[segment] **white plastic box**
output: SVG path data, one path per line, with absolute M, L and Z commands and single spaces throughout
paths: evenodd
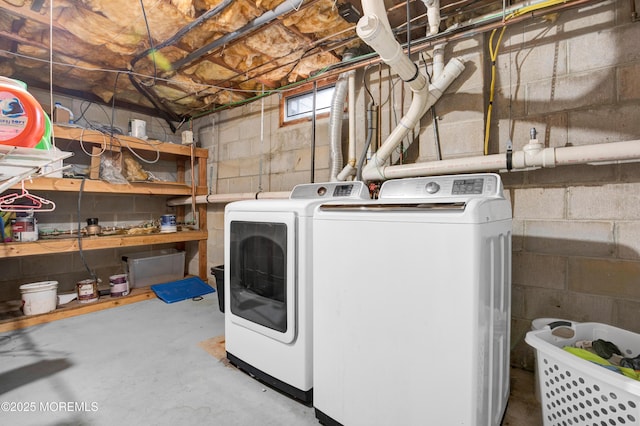
M 123 256 L 123 260 L 126 259 L 130 288 L 137 288 L 184 279 L 185 259 L 185 252 L 174 249 L 167 249 L 165 250 L 158 250 L 139 253 L 135 253 Z
M 618 346 L 624 357 L 635 357 L 640 355 L 640 335 L 626 330 L 599 323 L 574 323 L 570 328 L 576 333 L 569 338 L 554 335 L 552 329 L 548 326 L 541 330 L 528 332 L 525 341 L 536 350 L 537 366 L 540 377 L 540 388 L 543 422 L 545 426 L 556 425 L 612 425 L 640 425 L 640 382 L 576 356 L 562 349 L 565 346 L 573 346 L 576 341 L 601 339 L 612 342 Z

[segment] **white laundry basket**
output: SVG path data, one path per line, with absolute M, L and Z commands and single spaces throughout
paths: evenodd
M 532 321 L 531 331 L 535 331 L 543 329 L 546 327 L 550 327 L 555 335 L 560 335 L 565 337 L 569 337 L 573 336 L 573 332 L 571 330 L 571 326 L 576 323 L 570 320 L 555 318 L 537 318 Z M 536 365 L 534 374 L 535 380 L 535 386 L 534 390 L 536 401 L 541 402 L 540 394 L 539 373 Z M 567 336 L 564 330 L 569 330 L 570 332 Z
M 578 323 L 571 326 L 575 333 L 570 339 L 553 335 L 550 328 L 528 332 L 525 341 L 536 350 L 537 366 L 540 377 L 541 401 L 544 426 L 591 425 L 601 426 L 640 425 L 640 382 L 627 377 L 580 358 L 562 349 L 565 346 L 572 346 L 576 341 L 602 339 L 616 344 L 625 357 L 634 357 L 640 354 L 640 335 L 615 327 L 598 323 Z

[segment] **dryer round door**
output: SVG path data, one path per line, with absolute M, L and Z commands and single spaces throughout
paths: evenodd
M 229 279 L 225 281 L 225 290 L 226 306 L 229 308 L 232 322 L 285 343 L 290 343 L 295 339 L 296 331 L 295 314 L 296 298 L 296 215 L 292 212 L 230 212 L 225 227 L 225 255 Z

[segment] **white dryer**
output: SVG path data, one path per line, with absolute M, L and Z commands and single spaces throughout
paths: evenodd
M 350 200 L 369 200 L 368 188 L 361 182 L 336 182 L 298 185 L 294 188 L 289 199 L 271 200 L 247 200 L 227 204 L 225 211 L 225 341 L 227 356 L 230 362 L 262 381 L 295 398 L 308 404 L 312 399 L 312 216 L 315 205 L 331 199 Z
M 510 204 L 503 196 L 500 177 L 494 173 L 420 178 L 388 181 L 383 184 L 378 199 L 355 204 L 332 202 L 319 204 L 314 216 L 313 263 L 324 266 L 314 268 L 314 405 L 317 418 L 324 424 L 356 426 L 393 425 L 499 425 L 509 396 L 509 354 L 512 218 Z

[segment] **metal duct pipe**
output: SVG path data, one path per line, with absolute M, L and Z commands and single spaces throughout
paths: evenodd
M 343 169 L 342 142 L 342 127 L 345 101 L 349 93 L 349 158 L 352 159 L 351 152 L 355 150 L 355 69 L 341 74 L 336 83 L 331 102 L 329 124 L 330 150 L 330 181 L 340 181 L 345 180 L 345 177 L 338 177 Z M 349 61 L 356 55 L 351 51 L 347 51 L 343 56 L 343 61 Z M 353 156 L 355 166 L 355 153 Z
M 331 103 L 329 122 L 330 152 L 330 181 L 338 181 L 337 177 L 342 167 L 343 160 L 341 143 L 342 139 L 342 122 L 345 102 L 348 89 L 348 77 L 347 73 L 341 74 L 336 83 Z
M 344 181 L 356 174 L 356 135 L 355 131 L 356 127 L 355 82 L 355 71 L 350 71 L 348 77 L 348 109 L 349 129 L 348 152 L 348 157 L 346 165 L 338 175 L 338 181 Z

